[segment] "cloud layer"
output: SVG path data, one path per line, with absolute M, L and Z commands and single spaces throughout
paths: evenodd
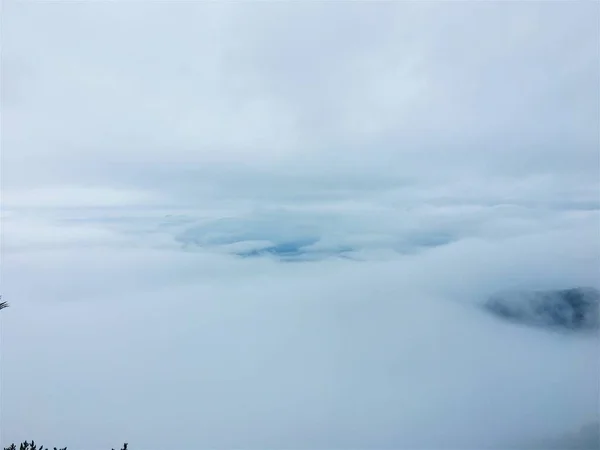
M 598 446 L 599 333 L 575 336 L 503 322 L 481 310 L 483 302 L 496 291 L 561 289 L 576 286 L 599 287 L 600 171 L 600 33 L 598 4 L 581 2 L 347 3 L 29 3 L 4 1 L 2 32 L 2 294 L 12 307 L 2 311 L 1 445 L 32 438 L 45 444 L 100 450 L 128 441 L 133 449 L 262 448 L 406 448 L 435 449 L 577 448 Z
M 6 95 L 3 102 L 5 186 L 61 184 L 67 181 L 158 186 L 197 197 L 198 189 L 226 187 L 238 195 L 258 184 L 286 180 L 356 189 L 420 180 L 469 180 L 474 175 L 511 177 L 547 174 L 560 186 L 575 175 L 577 186 L 588 187 L 597 179 L 598 95 L 598 6 L 592 3 L 435 5 L 431 4 L 319 4 L 270 5 L 156 4 L 31 5 L 8 1 L 5 7 L 3 83 Z
M 577 244 L 572 235 L 555 233 L 498 242 L 464 241 L 417 255 L 369 262 L 334 261 L 285 266 L 267 259 L 251 260 L 173 250 L 91 248 L 9 253 L 4 259 L 5 296 L 13 300 L 13 308 L 3 315 L 3 441 L 15 440 L 34 433 L 38 439 L 76 447 L 105 448 L 125 438 L 137 447 L 222 448 L 317 448 L 528 448 L 529 443 L 570 432 L 597 419 L 598 336 L 574 337 L 515 326 L 486 315 L 475 305 L 503 286 L 553 288 L 566 285 L 595 283 L 598 253 Z

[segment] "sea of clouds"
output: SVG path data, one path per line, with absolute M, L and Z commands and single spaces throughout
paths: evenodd
M 110 449 L 126 441 L 132 450 L 255 449 L 598 449 L 600 340 L 599 331 L 567 332 L 505 321 L 482 307 L 494 293 L 600 286 L 600 141 L 600 11 L 594 2 L 296 2 L 292 3 L 102 2 L 4 2 L 2 31 L 2 300 L 11 304 L 0 313 L 0 445 L 33 439 L 44 445 L 86 450 Z
M 2 316 L 2 443 L 35 438 L 76 448 L 107 448 L 124 439 L 141 448 L 547 448 L 550 442 L 598 420 L 599 334 L 570 335 L 516 325 L 486 314 L 480 306 L 494 292 L 506 289 L 553 289 L 579 285 L 599 287 L 597 274 L 600 258 L 595 240 L 599 218 L 597 211 L 547 211 L 544 222 L 524 219 L 537 213 L 517 208 L 513 218 L 503 208 L 504 233 L 497 233 L 496 207 L 474 208 L 470 215 L 446 206 L 389 217 L 390 212 L 339 206 L 324 213 L 320 208 L 243 212 L 236 216 L 200 218 L 184 211 L 103 209 L 16 211 L 3 220 L 3 294 L 14 306 Z M 306 251 L 247 254 L 248 248 L 270 248 L 280 242 L 306 243 Z M 578 448 L 574 437 L 560 448 Z M 585 448 L 598 441 L 593 432 Z

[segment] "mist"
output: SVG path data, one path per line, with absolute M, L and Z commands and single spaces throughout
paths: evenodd
M 11 304 L 1 312 L 0 445 L 27 440 L 74 449 L 103 450 L 128 442 L 131 449 L 496 449 L 599 448 L 600 331 L 559 330 L 504 320 L 483 307 L 497 292 L 600 288 L 600 84 L 600 10 L 594 2 L 449 2 L 159 3 L 155 2 L 29 3 L 5 1 L 2 9 L 2 300 Z
M 502 287 L 552 288 L 575 285 L 597 285 L 598 249 L 579 244 L 584 228 L 496 241 L 472 239 L 401 256 L 358 261 L 335 258 L 290 264 L 267 258 L 245 258 L 205 251 L 183 251 L 178 248 L 147 248 L 82 245 L 70 248 L 32 249 L 4 253 L 4 295 L 15 304 L 2 318 L 2 441 L 18 441 L 34 434 L 39 442 L 57 442 L 75 448 L 107 448 L 124 439 L 139 448 L 278 448 L 529 448 L 546 439 L 572 432 L 598 419 L 599 335 L 568 335 L 504 323 L 476 306 Z

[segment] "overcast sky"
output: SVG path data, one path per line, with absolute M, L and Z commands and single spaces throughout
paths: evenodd
M 478 306 L 489 295 L 503 289 L 549 289 L 586 285 L 600 287 L 600 6 L 598 2 L 19 2 L 12 0 L 2 4 L 2 294 L 12 307 L 2 311 L 1 445 L 32 438 L 48 446 L 101 450 L 129 440 L 132 450 L 216 448 L 413 448 L 432 449 L 574 447 L 573 436 L 597 440 L 599 335 L 573 336 L 515 326 L 485 315 Z
M 484 183 L 491 178 L 507 185 L 548 176 L 556 190 L 594 190 L 597 180 L 599 119 L 598 8 L 597 2 L 395 2 L 213 3 L 181 2 L 75 3 L 5 2 L 3 26 L 3 179 L 5 191 L 65 185 L 152 190 L 159 197 L 171 195 L 194 204 L 199 190 L 226 195 L 277 195 L 300 196 L 299 188 L 329 191 L 337 188 L 387 190 L 408 184 Z

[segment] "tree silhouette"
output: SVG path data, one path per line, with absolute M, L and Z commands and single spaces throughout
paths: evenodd
M 38 448 L 34 441 L 29 442 L 25 441 L 26 442 L 21 443 L 18 448 L 14 443 L 8 447 L 3 450 L 50 450 L 50 448 L 42 446 Z M 126 442 L 121 450 L 128 450 L 128 445 Z M 58 449 L 55 446 L 53 450 L 68 450 L 67 447 L 62 448 Z
M 50 450 L 50 448 L 42 446 L 38 447 L 33 440 L 30 442 L 26 441 L 22 443 L 17 447 L 14 443 L 9 446 L 4 448 L 4 450 Z M 5 301 L 0 303 L 0 310 L 8 307 L 10 305 Z M 67 447 L 61 448 L 54 447 L 53 450 L 67 450 Z M 128 450 L 128 445 L 126 442 L 121 450 Z M 0 298 L 1 300 L 1 295 Z

